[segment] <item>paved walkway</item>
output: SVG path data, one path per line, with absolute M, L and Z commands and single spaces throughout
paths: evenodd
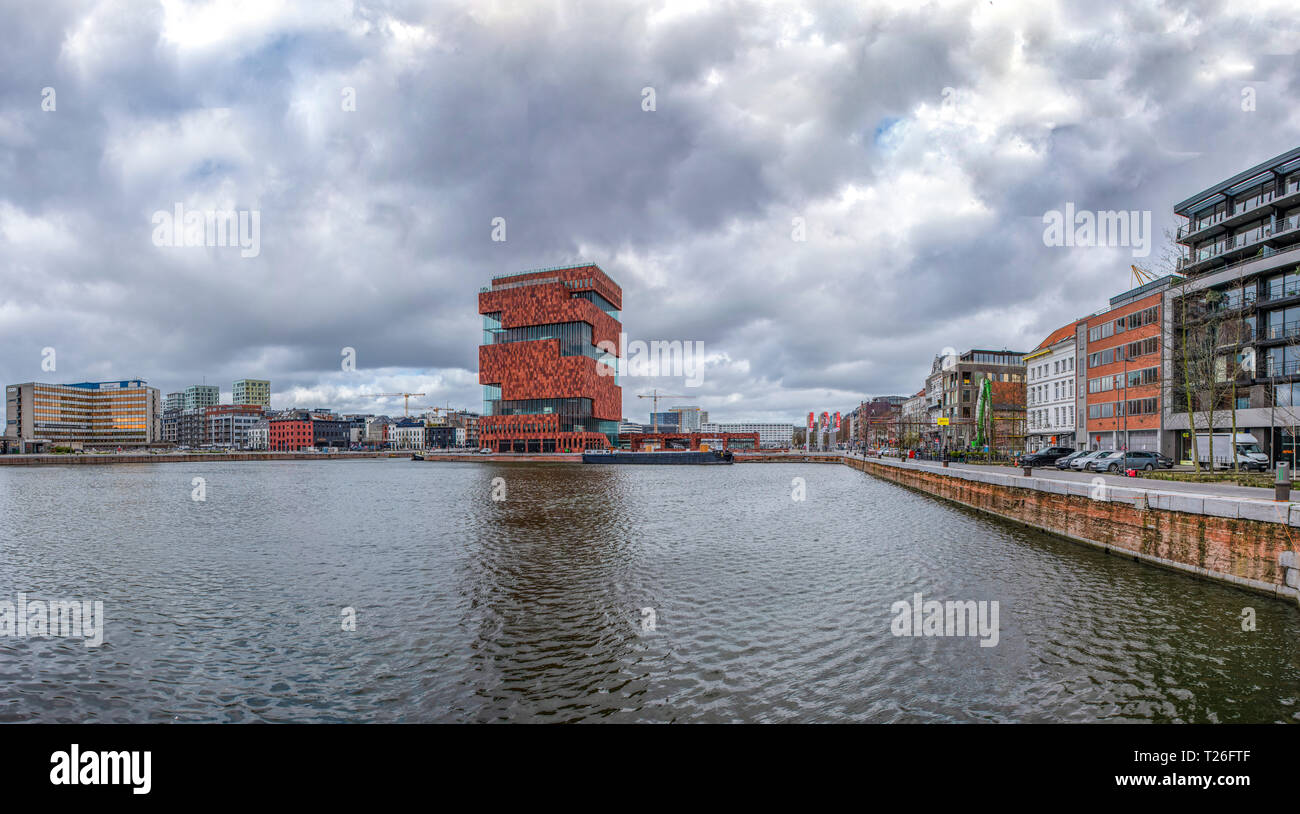
M 1165 492 L 1184 492 L 1190 494 L 1217 497 L 1252 498 L 1273 501 L 1274 493 L 1272 488 L 1249 487 L 1232 484 L 1186 482 L 1075 471 L 1063 471 L 1052 467 L 1033 468 L 1033 477 L 1054 480 L 1092 482 L 1094 478 L 1102 477 L 1109 486 L 1151 490 Z M 1022 474 L 1021 468 L 950 462 L 949 468 Z M 924 468 L 943 469 L 941 462 L 910 459 L 905 464 Z M 1300 499 L 1300 488 L 1293 492 L 1293 499 Z

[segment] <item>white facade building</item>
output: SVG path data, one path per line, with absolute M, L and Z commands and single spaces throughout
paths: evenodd
M 700 432 L 708 434 L 715 433 L 759 433 L 759 448 L 789 448 L 793 445 L 794 424 L 762 423 L 741 422 L 737 423 L 721 423 L 707 422 L 701 424 Z
M 269 424 L 267 420 L 263 419 L 247 428 L 247 448 L 250 450 L 265 450 L 269 449 Z
M 1077 344 L 1076 321 L 1053 332 L 1032 352 L 1025 356 L 1026 374 L 1026 452 L 1032 452 L 1051 447 L 1075 447 L 1076 409 L 1076 350 Z
M 396 450 L 411 450 L 416 451 L 425 449 L 426 436 L 424 424 L 413 426 L 396 426 Z

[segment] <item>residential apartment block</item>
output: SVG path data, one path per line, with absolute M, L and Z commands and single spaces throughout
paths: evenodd
M 233 382 L 232 399 L 232 405 L 251 405 L 268 406 L 270 401 L 270 382 L 266 380 L 250 379 L 243 379 Z
M 1272 460 L 1284 459 L 1294 464 L 1300 456 L 1300 213 L 1300 148 L 1296 148 L 1204 189 L 1175 205 L 1174 212 L 1185 220 L 1176 235 L 1189 254 L 1178 265 L 1188 279 L 1164 292 L 1164 324 L 1171 341 L 1162 358 L 1171 396 L 1163 406 L 1165 425 L 1172 437 L 1168 454 L 1185 461 L 1192 446 L 1192 433 L 1236 431 L 1253 434 Z

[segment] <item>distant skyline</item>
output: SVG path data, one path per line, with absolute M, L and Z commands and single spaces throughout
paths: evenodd
M 941 348 L 1026 349 L 1131 287 L 1130 262 L 1159 270 L 1175 202 L 1300 143 L 1294 3 L 1130 2 L 1099 11 L 1095 2 L 961 2 L 659 3 L 643 9 L 619 3 L 251 3 L 228 15 L 224 6 L 166 1 L 19 4 L 0 33 L 0 346 L 4 382 L 145 379 L 164 394 L 206 381 L 228 391 L 237 378 L 270 379 L 273 405 L 401 414 L 401 399 L 362 400 L 361 392 L 427 392 L 421 404 L 479 409 L 477 291 L 496 275 L 584 260 L 598 264 L 624 289 L 623 325 L 632 339 L 704 342 L 706 365 L 697 388 L 671 377 L 623 379 L 625 417 L 649 416 L 641 391 L 681 392 L 717 420 L 801 423 L 809 411 L 845 411 L 874 396 L 915 394 Z M 1151 250 L 1046 244 L 1044 216 L 1064 211 L 1149 213 Z M 238 211 L 228 246 L 188 246 L 171 212 Z M 344 348 L 355 349 L 355 370 L 343 371 Z

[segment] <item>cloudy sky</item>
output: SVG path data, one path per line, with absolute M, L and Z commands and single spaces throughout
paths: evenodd
M 846 410 L 866 396 L 916 392 L 940 348 L 1032 348 L 1052 329 L 1104 306 L 1108 297 L 1130 287 L 1129 262 L 1159 267 L 1174 202 L 1300 143 L 1296 48 L 1300 23 L 1292 2 L 948 2 L 668 3 L 568 2 L 72 2 L 8 3 L 0 47 L 0 370 L 4 382 L 143 378 L 166 392 L 204 381 L 228 391 L 236 377 L 271 378 L 275 404 L 391 413 L 401 401 L 365 399 L 363 392 L 425 391 L 420 403 L 479 408 L 477 290 L 494 275 L 585 259 L 597 263 L 624 288 L 623 325 L 631 338 L 704 342 L 707 363 L 698 388 L 678 378 L 624 379 L 625 416 L 645 421 L 650 387 L 687 394 L 719 420 L 797 420 L 809 410 Z M 1078 210 L 1150 210 L 1155 234 L 1148 258 L 1134 258 L 1134 247 L 1047 247 L 1042 215 L 1070 203 Z M 157 245 L 159 218 L 175 209 L 239 211 L 259 215 L 257 256 L 234 247 Z M 342 370 L 343 348 L 355 348 L 356 370 Z M 493 241 L 493 219 L 505 218 L 505 241 Z

